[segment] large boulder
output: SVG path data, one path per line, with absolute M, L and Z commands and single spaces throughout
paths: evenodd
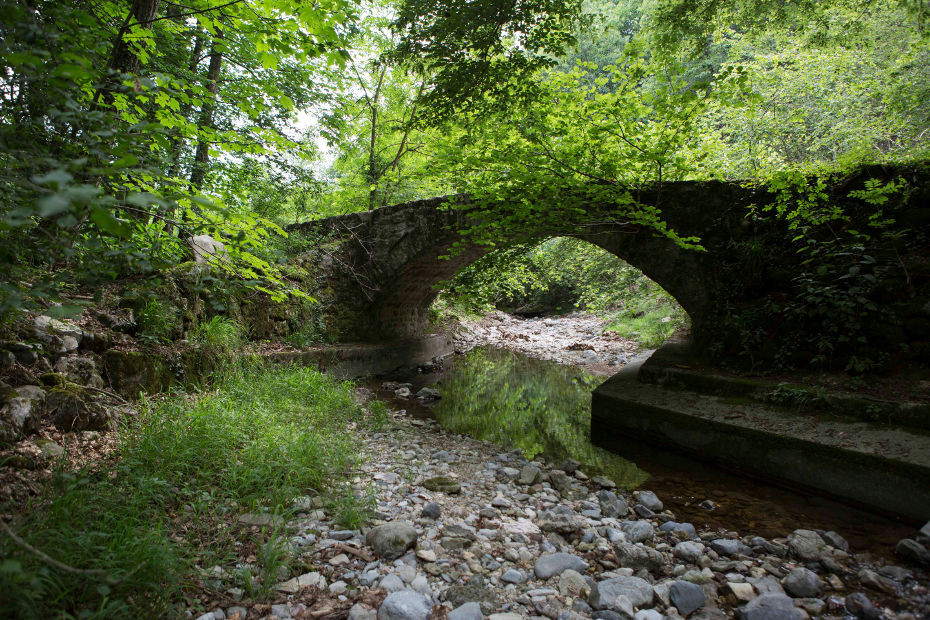
M 109 410 L 94 400 L 92 396 L 80 386 L 72 383 L 65 383 L 49 390 L 46 399 L 46 409 L 56 427 L 64 431 L 98 431 L 113 430 L 115 426 L 115 419 Z
M 417 532 L 411 524 L 403 521 L 397 521 L 370 528 L 366 534 L 366 544 L 373 548 L 376 554 L 380 557 L 388 559 L 394 559 L 400 556 L 415 544 L 417 539 Z
M 208 235 L 197 235 L 188 239 L 194 254 L 194 259 L 197 264 L 214 264 L 228 259 L 228 254 L 225 245 Z
M 104 384 L 100 375 L 97 371 L 96 365 L 94 361 L 91 357 L 68 356 L 58 359 L 54 366 L 55 371 L 62 374 L 70 381 L 79 385 L 97 388 L 102 388 Z
M 46 315 L 40 315 L 34 318 L 33 328 L 34 336 L 43 343 L 46 352 L 55 356 L 67 354 L 77 350 L 83 334 L 81 328 L 71 322 L 59 320 Z
M 46 396 L 46 391 L 37 386 L 26 385 L 13 389 L 8 389 L 0 398 L 0 447 L 11 444 L 38 430 L 44 407 Z

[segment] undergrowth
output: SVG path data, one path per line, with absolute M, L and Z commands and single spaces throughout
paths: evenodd
M 612 331 L 624 338 L 635 341 L 645 348 L 650 349 L 660 347 L 677 329 L 689 326 L 689 319 L 685 311 L 663 290 L 656 293 L 634 297 L 625 302 L 621 311 L 611 315 L 605 331 Z
M 117 458 L 74 472 L 59 471 L 47 492 L 10 526 L 26 543 L 73 568 L 100 571 L 101 575 L 73 574 L 54 566 L 0 534 L 0 617 L 55 617 L 106 618 L 176 612 L 181 596 L 199 583 L 198 567 L 223 566 L 234 581 L 222 587 L 240 586 L 254 596 L 268 593 L 279 570 L 289 559 L 283 550 L 287 532 L 280 528 L 264 531 L 255 543 L 261 559 L 253 568 L 237 572 L 237 517 L 246 511 L 287 517 L 296 496 L 319 495 L 347 524 L 356 527 L 366 520 L 371 498 L 356 496 L 349 485 L 332 484 L 333 480 L 346 479 L 357 464 L 358 452 L 347 426 L 364 419 L 353 399 L 351 385 L 339 383 L 313 369 L 242 365 L 226 370 L 212 391 L 199 394 L 179 394 L 158 402 L 142 402 L 140 415 L 121 430 Z

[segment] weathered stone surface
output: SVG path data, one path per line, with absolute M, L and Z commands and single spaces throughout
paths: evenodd
M 805 620 L 805 614 L 800 610 L 796 608 L 791 598 L 782 594 L 762 594 L 745 605 L 737 609 L 737 618 L 744 620 Z
M 516 482 L 522 485 L 532 485 L 538 483 L 542 477 L 542 473 L 540 469 L 534 465 L 528 464 L 522 468 Z
M 650 547 L 623 542 L 614 544 L 614 549 L 620 561 L 621 566 L 627 567 L 636 570 L 643 568 L 650 571 L 657 571 L 664 565 L 664 557 L 661 553 Z
M 61 373 L 66 376 L 69 381 L 79 385 L 97 388 L 102 388 L 104 384 L 93 359 L 89 357 L 68 356 L 58 359 L 54 366 L 55 371 Z
M 706 597 L 702 588 L 696 584 L 685 581 L 679 580 L 672 583 L 669 589 L 669 597 L 671 602 L 678 610 L 680 614 L 686 617 L 704 605 L 706 601 Z
M 898 542 L 895 549 L 895 553 L 901 557 L 918 564 L 925 565 L 930 565 L 930 552 L 923 545 L 912 539 L 903 539 Z
M 634 607 L 641 607 L 648 606 L 652 603 L 654 595 L 653 587 L 643 579 L 632 577 L 619 577 L 597 582 L 591 591 L 588 602 L 594 609 L 614 609 L 614 602 L 619 595 L 627 597 Z
M 602 514 L 606 517 L 611 518 L 625 515 L 630 511 L 627 503 L 622 497 L 618 497 L 613 491 L 607 490 L 602 490 L 597 493 L 597 497 L 600 505 Z
M 638 491 L 633 495 L 636 502 L 646 507 L 655 512 L 661 512 L 664 508 L 663 504 L 652 491 Z
M 878 620 L 884 617 L 881 609 L 875 607 L 867 596 L 859 592 L 849 594 L 844 601 L 847 610 L 851 615 L 860 620 Z
M 684 537 L 693 539 L 697 537 L 697 533 L 692 523 L 680 523 L 673 521 L 669 521 L 659 525 L 659 530 L 665 532 L 670 532 L 680 538 Z
M 446 602 L 455 608 L 470 602 L 477 602 L 480 606 L 481 610 L 486 614 L 492 613 L 498 607 L 498 599 L 493 590 L 479 585 L 465 584 L 467 585 L 453 585 L 446 589 L 443 596 Z
M 0 446 L 12 443 L 38 430 L 39 424 L 44 411 L 46 391 L 37 386 L 22 386 L 18 388 L 6 390 L 5 394 L 0 394 Z
M 371 528 L 366 534 L 366 544 L 372 547 L 378 556 L 388 559 L 397 558 L 414 545 L 417 539 L 417 533 L 414 527 L 406 522 L 400 521 L 389 523 Z
M 433 607 L 423 595 L 411 589 L 407 589 L 389 594 L 378 610 L 378 620 L 428 620 Z
M 70 383 L 61 387 L 51 388 L 46 397 L 46 408 L 56 427 L 65 431 L 102 431 L 114 428 L 116 420 L 111 414 L 112 410 L 106 409 L 81 387 Z
M 423 486 L 429 490 L 449 494 L 457 494 L 461 492 L 461 484 L 457 481 L 445 476 L 438 476 L 424 480 Z
M 439 518 L 441 514 L 441 507 L 438 503 L 430 502 L 425 504 L 421 512 L 421 516 L 434 520 Z
M 537 578 L 546 579 L 559 575 L 563 572 L 570 569 L 583 574 L 588 568 L 588 564 L 581 558 L 572 554 L 559 552 L 557 553 L 544 554 L 537 559 L 534 569 L 534 572 Z
M 627 542 L 634 543 L 650 541 L 654 538 L 654 528 L 650 522 L 642 520 L 636 521 L 625 521 L 620 524 L 620 528 L 626 538 Z
M 449 620 L 482 620 L 484 617 L 479 604 L 474 602 L 468 602 L 453 609 L 448 616 Z
M 704 553 L 704 545 L 695 541 L 684 541 L 675 545 L 672 552 L 674 556 L 688 563 L 695 564 Z
M 797 567 L 783 580 L 783 585 L 786 591 L 792 596 L 802 598 L 807 598 L 817 596 L 821 591 L 823 587 L 823 582 L 817 575 L 808 569 L 803 567 Z
M 730 556 L 739 554 L 744 555 L 751 555 L 753 550 L 738 540 L 728 539 L 717 539 L 710 542 L 710 547 L 719 554 L 726 556 Z
M 789 537 L 789 551 L 796 557 L 805 561 L 815 561 L 819 559 L 825 551 L 826 545 L 823 539 L 817 532 L 811 530 L 797 529 Z

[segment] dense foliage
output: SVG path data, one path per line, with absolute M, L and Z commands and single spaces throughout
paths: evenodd
M 797 207 L 764 214 L 798 226 L 813 263 L 849 253 L 820 229 L 849 215 L 825 221 L 811 201 L 792 197 L 801 178 L 815 187 L 865 164 L 926 161 L 930 120 L 930 49 L 923 3 L 904 0 L 805 2 L 686 0 L 480 0 L 463 5 L 440 0 L 293 3 L 280 0 L 195 1 L 181 5 L 159 0 L 5 3 L 0 10 L 0 83 L 0 257 L 9 275 L 0 285 L 0 315 L 11 316 L 22 307 L 70 301 L 69 293 L 121 278 L 159 279 L 166 268 L 190 258 L 187 238 L 204 232 L 226 243 L 218 276 L 280 299 L 301 292 L 282 263 L 283 223 L 454 192 L 467 192 L 482 223 L 469 232 L 475 241 L 511 246 L 486 273 L 507 291 L 512 266 L 531 260 L 558 280 L 557 261 L 539 258 L 560 245 L 535 246 L 568 221 L 584 221 L 591 203 L 612 207 L 598 216 L 653 230 L 686 247 L 699 249 L 700 239 L 681 238 L 665 226 L 661 210 L 636 201 L 638 188 L 681 179 L 744 179 L 761 184 Z M 591 308 L 585 288 L 604 282 L 599 296 L 625 290 L 619 282 L 585 270 L 571 303 Z M 825 291 L 819 263 L 798 290 L 812 299 Z M 855 300 L 860 292 L 830 286 L 831 295 Z

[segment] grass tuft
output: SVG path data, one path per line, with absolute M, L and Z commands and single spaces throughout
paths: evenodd
M 71 574 L 49 565 L 0 534 L 0 617 L 65 617 L 98 618 L 178 612 L 182 591 L 189 593 L 192 584 L 202 583 L 196 567 L 222 566 L 234 575 L 242 548 L 236 546 L 238 514 L 258 511 L 286 517 L 296 496 L 320 495 L 344 523 L 358 526 L 367 516 L 368 499 L 354 495 L 350 486 L 333 482 L 347 478 L 358 464 L 358 454 L 348 427 L 365 419 L 353 399 L 352 384 L 338 382 L 312 369 L 247 365 L 227 371 L 212 391 L 196 395 L 180 394 L 158 403 L 142 403 L 141 415 L 122 430 L 118 458 L 95 469 L 59 473 L 45 495 L 11 526 L 30 544 L 73 568 L 104 570 L 110 579 Z M 258 558 L 247 588 L 258 596 L 267 594 L 289 559 L 285 549 L 286 531 L 280 528 L 264 533 L 254 544 Z

